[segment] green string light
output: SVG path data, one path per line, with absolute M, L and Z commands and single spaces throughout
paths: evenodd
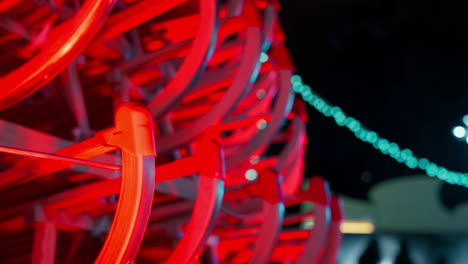
M 389 156 L 398 162 L 404 164 L 411 169 L 422 169 L 428 176 L 437 178 L 448 183 L 468 187 L 468 174 L 449 170 L 432 162 L 425 158 L 419 158 L 415 157 L 410 149 L 402 148 L 396 143 L 383 138 L 373 131 L 363 127 L 360 121 L 344 113 L 340 107 L 331 105 L 314 92 L 311 87 L 302 83 L 302 78 L 296 74 L 291 77 L 292 88 L 295 92 L 301 95 L 302 98 L 324 116 L 332 118 L 338 126 L 346 127 L 349 130 L 354 133 L 355 137 L 370 144 L 382 153 Z

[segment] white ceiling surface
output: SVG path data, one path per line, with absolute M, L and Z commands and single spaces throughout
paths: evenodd
M 396 232 L 430 234 L 468 234 L 468 203 L 462 204 L 451 210 L 446 209 L 441 203 L 439 196 L 439 190 L 443 183 L 439 180 L 423 175 L 400 177 L 399 178 L 386 181 L 375 186 L 369 191 L 369 202 L 354 199 L 342 196 L 346 220 L 368 220 L 373 222 L 378 232 Z

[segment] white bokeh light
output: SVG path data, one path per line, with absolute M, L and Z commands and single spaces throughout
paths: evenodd
M 465 137 L 466 133 L 466 132 L 465 128 L 461 126 L 458 126 L 453 129 L 453 135 L 458 138 L 461 138 Z
M 468 115 L 465 115 L 462 120 L 463 120 L 463 122 L 467 127 L 468 125 Z
M 250 181 L 256 180 L 258 178 L 258 174 L 256 170 L 254 169 L 250 169 L 245 172 L 245 178 Z

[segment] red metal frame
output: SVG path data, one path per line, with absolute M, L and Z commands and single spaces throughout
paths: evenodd
M 307 116 L 303 102 L 294 98 L 290 81 L 294 68 L 284 43 L 284 37 L 277 19 L 280 2 L 273 0 L 231 0 L 224 4 L 214 0 L 153 0 L 87 1 L 80 8 L 79 1 L 57 0 L 30 2 L 23 0 L 8 0 L 0 3 L 0 11 L 9 25 L 0 37 L 0 46 L 11 51 L 2 58 L 4 67 L 0 81 L 0 165 L 4 167 L 0 174 L 0 219 L 0 238 L 5 241 L 14 236 L 10 244 L 0 243 L 2 263 L 19 263 L 31 261 L 38 264 L 63 263 L 164 263 L 169 264 L 268 263 L 275 260 L 284 263 L 334 263 L 341 240 L 340 226 L 343 216 L 339 199 L 333 195 L 330 201 L 326 183 L 320 178 L 311 177 L 309 189 L 302 190 L 306 138 L 305 127 Z M 286 213 L 285 207 L 303 203 L 314 203 L 313 211 Z M 316 222 L 311 230 L 291 229 L 291 225 L 299 224 L 311 218 Z M 259 63 L 267 53 L 269 60 Z M 280 148 L 276 153 L 269 148 Z
M 95 35 L 117 1 L 113 0 L 98 0 L 94 1 L 88 0 L 72 20 L 65 22 L 57 31 L 58 38 L 51 42 L 50 46 L 18 69 L 17 69 L 0 79 L 0 92 L 2 95 L 0 98 L 0 109 L 3 109 L 16 103 L 25 98 L 51 80 L 61 72 L 72 60 L 76 58 L 86 45 Z

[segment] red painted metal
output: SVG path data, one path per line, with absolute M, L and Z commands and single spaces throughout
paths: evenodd
M 110 228 L 107 238 L 99 255 L 95 263 L 127 263 L 133 261 L 137 253 L 144 234 L 151 210 L 154 188 L 155 169 L 154 168 L 154 159 L 156 152 L 153 134 L 153 127 L 151 115 L 145 108 L 136 104 L 123 104 L 117 111 L 115 119 L 115 128 L 101 133 L 106 144 L 118 147 L 122 153 L 122 180 L 119 200 L 114 217 L 113 223 Z
M 60 37 L 54 41 L 50 43 L 50 46 L 20 67 L 7 75 L 0 78 L 0 92 L 2 95 L 0 98 L 0 110 L 12 105 L 23 99 L 47 83 L 60 73 L 83 49 L 96 33 L 115 4 L 116 0 L 100 0 L 94 1 L 88 0 L 72 20 L 64 21 L 65 25 L 58 29 Z
M 0 72 L 0 198 L 0 255 L 1 263 L 106 263 L 113 264 L 134 263 L 198 264 L 244 263 L 261 264 L 273 261 L 284 263 L 334 263 L 341 240 L 340 226 L 343 216 L 339 198 L 330 195 L 325 181 L 317 176 L 310 179 L 308 188 L 302 190 L 306 138 L 305 127 L 307 116 L 303 102 L 293 96 L 290 80 L 294 67 L 284 43 L 285 39 L 278 21 L 279 1 L 235 0 L 223 2 L 214 0 L 106 0 L 86 1 L 58 0 L 42 1 L 8 0 L 0 3 L 1 22 L 0 45 L 3 51 Z M 314 203 L 314 210 L 287 213 L 284 208 L 305 203 Z M 311 230 L 298 229 L 297 225 L 315 219 Z

